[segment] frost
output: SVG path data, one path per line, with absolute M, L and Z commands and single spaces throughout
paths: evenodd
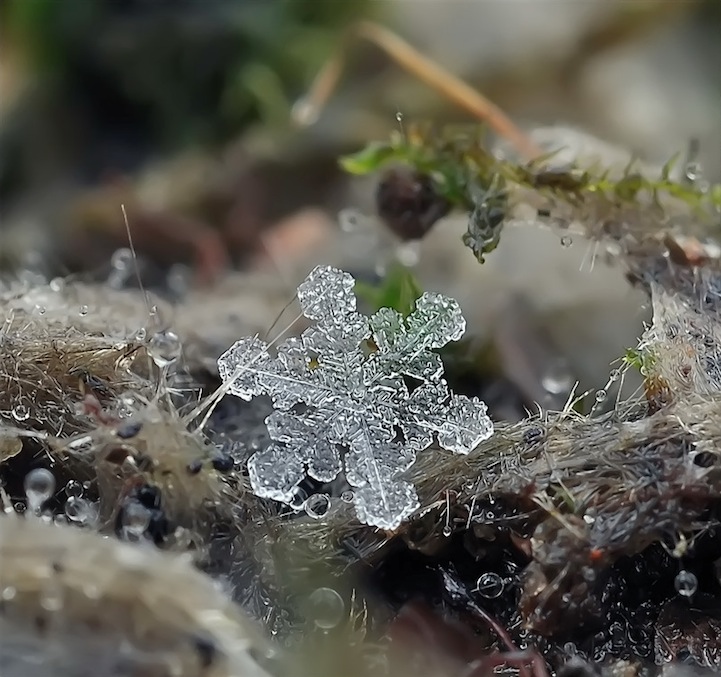
M 273 357 L 267 344 L 255 337 L 240 339 L 219 358 L 219 373 L 232 394 L 247 400 L 259 395 L 271 396 L 275 410 L 265 421 L 273 444 L 253 455 L 247 462 L 251 484 L 256 495 L 288 503 L 292 501 L 299 484 L 308 476 L 324 484 L 343 474 L 353 488 L 356 514 L 363 523 L 386 529 L 395 529 L 420 506 L 415 488 L 400 475 L 414 464 L 417 455 L 436 439 L 443 449 L 465 455 L 494 432 L 483 401 L 452 394 L 443 378 L 443 363 L 435 350 L 461 337 L 466 325 L 457 302 L 440 294 L 424 293 L 418 300 L 414 311 L 407 317 L 385 307 L 369 318 L 357 313 L 353 276 L 329 266 L 318 266 L 297 289 L 304 316 L 316 322 L 298 338 L 290 338 L 279 345 Z

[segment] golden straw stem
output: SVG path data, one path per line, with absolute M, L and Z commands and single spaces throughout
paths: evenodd
M 526 159 L 531 160 L 541 155 L 541 150 L 501 109 L 469 85 L 430 59 L 424 56 L 408 43 L 391 31 L 377 24 L 362 20 L 352 27 L 335 54 L 329 59 L 316 77 L 306 97 L 297 104 L 293 112 L 293 118 L 297 124 L 304 126 L 314 123 L 337 85 L 343 70 L 349 40 L 356 38 L 362 38 L 376 45 L 404 69 L 478 119 L 487 123 L 496 133 L 509 141 Z

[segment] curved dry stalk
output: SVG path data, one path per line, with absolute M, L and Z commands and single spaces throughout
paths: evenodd
M 335 89 L 341 76 L 351 42 L 359 38 L 367 41 L 378 47 L 403 68 L 443 96 L 485 123 L 498 134 L 509 141 L 526 159 L 531 160 L 541 155 L 541 149 L 496 105 L 468 84 L 432 60 L 426 57 L 392 31 L 374 22 L 360 21 L 349 29 L 336 52 L 326 63 L 316 77 L 307 95 L 294 107 L 293 116 L 296 123 L 305 126 L 313 123 Z

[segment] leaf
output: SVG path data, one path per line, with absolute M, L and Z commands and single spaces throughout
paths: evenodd
M 364 175 L 372 173 L 379 170 L 389 161 L 397 156 L 397 150 L 392 145 L 385 143 L 371 143 L 362 150 L 354 154 L 340 158 L 340 165 L 346 172 L 356 175 Z
M 422 290 L 411 269 L 400 264 L 396 264 L 389 269 L 380 285 L 373 285 L 366 283 L 356 282 L 356 292 L 370 307 L 373 312 L 381 308 L 390 308 L 395 310 L 405 317 L 413 311 L 416 301 L 422 295 Z

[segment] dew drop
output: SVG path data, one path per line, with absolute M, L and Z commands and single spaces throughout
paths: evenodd
M 79 309 L 79 315 L 85 317 L 88 313 L 89 309 L 87 305 L 81 305 Z
M 351 209 L 341 210 L 338 216 L 339 226 L 343 232 L 350 233 L 356 231 L 359 225 L 359 216 L 356 210 Z
M 149 525 L 151 515 L 149 510 L 137 501 L 129 501 L 123 508 L 121 520 L 122 528 L 123 533 L 127 540 L 137 540 L 142 537 Z
M 558 358 L 551 361 L 541 379 L 541 385 L 549 394 L 554 395 L 567 394 L 573 386 L 573 381 L 571 372 L 567 363 L 563 358 Z
M 420 241 L 410 241 L 399 244 L 396 248 L 396 259 L 404 266 L 410 268 L 416 266 L 420 260 Z
M 615 382 L 620 379 L 622 374 L 622 370 L 618 368 L 611 370 L 609 377 L 610 382 Z
M 398 111 L 396 113 L 396 121 L 400 124 L 402 124 L 404 117 L 402 112 Z
M 684 169 L 684 175 L 687 180 L 692 183 L 698 180 L 702 175 L 702 168 L 699 162 L 689 162 Z
M 60 292 L 64 291 L 66 284 L 64 278 L 60 277 L 55 277 L 50 281 L 49 286 L 52 291 L 56 293 L 60 293 Z
M 49 612 L 55 612 L 60 611 L 63 607 L 63 600 L 61 588 L 57 585 L 49 585 L 42 593 L 39 601 L 42 608 Z
M 497 598 L 503 593 L 504 585 L 502 578 L 497 573 L 491 572 L 484 573 L 478 578 L 476 588 L 477 592 L 482 596 L 489 599 L 493 599 Z
M 52 497 L 56 484 L 54 475 L 48 470 L 44 468 L 38 468 L 27 473 L 24 479 L 24 489 L 28 504 L 28 508 L 35 513 L 39 513 L 42 506 L 48 499 Z
M 69 480 L 65 486 L 65 493 L 68 498 L 73 497 L 80 497 L 84 494 L 84 489 L 81 483 L 75 480 Z
M 318 628 L 325 630 L 329 630 L 335 627 L 343 620 L 345 609 L 345 604 L 343 599 L 337 591 L 331 588 L 326 587 L 322 587 L 315 590 L 308 598 L 308 611 L 310 616 Z
M 340 498 L 342 502 L 347 503 L 352 503 L 354 499 L 354 492 L 351 490 L 346 490 L 341 493 L 341 494 Z
M 606 399 L 607 395 L 607 391 L 603 389 L 599 389 L 595 394 L 595 398 L 598 403 L 602 402 Z
M 561 244 L 564 248 L 568 248 L 573 244 L 573 240 L 571 236 L 569 235 L 565 235 L 561 237 Z
M 40 304 L 36 305 L 34 310 L 36 314 L 41 316 L 45 314 L 46 310 L 45 306 L 39 305 Z
M 5 586 L 0 592 L 0 598 L 4 601 L 9 601 L 13 600 L 16 596 L 17 592 L 16 588 L 12 586 Z
M 309 126 L 313 124 L 318 120 L 319 114 L 318 107 L 305 97 L 304 97 L 297 100 L 293 105 L 291 111 L 291 117 L 294 122 L 301 126 Z
M 154 334 L 150 339 L 148 346 L 148 353 L 158 367 L 163 368 L 173 364 L 180 357 L 182 350 L 182 345 L 180 339 L 177 334 L 170 330 L 164 330 Z
M 15 420 L 19 422 L 25 421 L 29 419 L 30 415 L 30 411 L 28 407 L 21 403 L 15 406 L 12 410 L 12 415 Z
M 83 498 L 76 496 L 71 496 L 66 501 L 64 510 L 68 520 L 83 525 L 94 523 L 97 517 L 97 511 L 95 505 L 91 502 Z
M 445 525 L 443 528 L 442 532 L 443 536 L 447 538 L 451 536 L 453 531 L 451 527 L 449 525 Z
M 692 597 L 696 592 L 698 585 L 697 577 L 693 573 L 686 570 L 681 570 L 676 576 L 674 580 L 674 586 L 678 594 L 684 597 Z
M 119 272 L 128 272 L 131 270 L 133 262 L 133 252 L 128 248 L 119 248 L 111 255 L 111 265 L 113 269 Z
M 308 516 L 314 519 L 319 519 L 325 516 L 329 511 L 331 504 L 331 500 L 329 495 L 324 493 L 310 495 L 304 504 L 304 510 Z

